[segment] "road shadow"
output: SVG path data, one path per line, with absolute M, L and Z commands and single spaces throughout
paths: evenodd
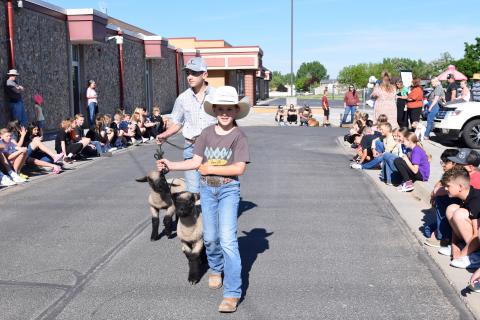
M 258 205 L 250 201 L 246 201 L 241 198 L 240 197 L 240 201 L 238 211 L 238 217 L 240 217 L 243 213 L 256 207 Z
M 249 285 L 249 275 L 253 265 L 257 259 L 258 255 L 264 252 L 269 249 L 269 242 L 267 238 L 273 234 L 273 232 L 267 232 L 267 230 L 263 228 L 253 228 L 250 232 L 242 231 L 244 235 L 238 238 L 239 248 L 241 257 L 242 265 L 242 300 L 246 295 Z
M 430 234 L 435 231 L 436 225 L 436 219 L 435 212 L 433 208 L 428 208 L 430 209 L 425 209 L 421 210 L 421 211 L 423 215 L 422 220 L 423 224 L 419 227 L 419 231 L 422 232 L 423 235 L 428 238 L 432 235 Z

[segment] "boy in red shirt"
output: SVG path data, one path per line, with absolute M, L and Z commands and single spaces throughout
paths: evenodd
M 330 126 L 329 117 L 329 106 L 327 97 L 328 89 L 326 86 L 323 93 L 322 102 L 322 106 L 324 114 L 323 126 Z

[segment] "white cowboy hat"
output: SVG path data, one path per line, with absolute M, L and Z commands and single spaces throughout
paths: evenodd
M 241 119 L 248 115 L 250 109 L 250 105 L 246 96 L 239 101 L 237 91 L 234 87 L 228 86 L 224 86 L 217 88 L 213 95 L 206 97 L 204 104 L 204 109 L 206 113 L 214 117 L 217 117 L 213 109 L 213 105 L 237 105 L 240 109 L 235 119 Z
M 19 74 L 17 70 L 15 69 L 10 69 L 7 74 L 8 75 L 20 76 L 19 75 Z
M 474 73 L 471 79 L 474 80 L 480 80 L 480 73 Z

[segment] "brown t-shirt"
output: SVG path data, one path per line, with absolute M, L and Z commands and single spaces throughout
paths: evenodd
M 193 154 L 204 157 L 202 163 L 206 162 L 210 165 L 219 166 L 230 165 L 234 163 L 241 162 L 249 163 L 249 152 L 247 138 L 245 134 L 237 127 L 226 135 L 220 135 L 215 132 L 215 124 L 204 129 L 199 137 L 196 139 Z

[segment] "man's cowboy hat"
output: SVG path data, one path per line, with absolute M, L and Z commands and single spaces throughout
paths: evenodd
M 15 76 L 19 76 L 19 74 L 17 70 L 15 69 L 11 69 L 7 74 L 7 75 L 12 76 L 12 75 Z
M 236 105 L 239 107 L 239 111 L 235 119 L 241 119 L 248 115 L 250 108 L 247 97 L 242 98 L 239 102 L 237 90 L 233 87 L 229 86 L 222 86 L 215 90 L 214 94 L 206 97 L 204 104 L 204 109 L 206 113 L 214 117 L 217 117 L 213 109 L 213 105 Z
M 474 73 L 471 79 L 474 80 L 480 80 L 480 73 Z

